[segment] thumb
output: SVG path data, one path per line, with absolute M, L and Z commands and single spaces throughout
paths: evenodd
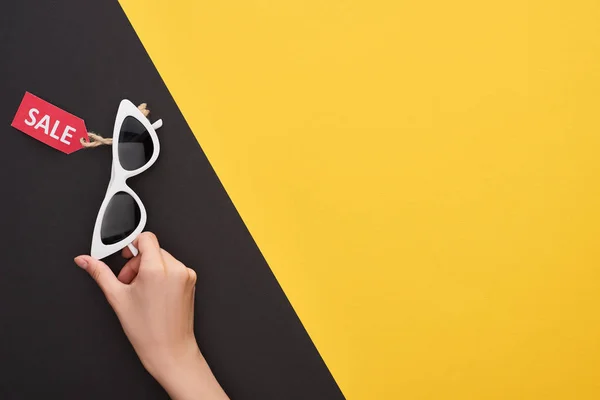
M 114 299 L 115 294 L 119 291 L 122 285 L 113 272 L 105 263 L 87 255 L 82 255 L 75 258 L 74 260 L 77 265 L 84 270 L 94 279 L 112 305 L 111 299 Z

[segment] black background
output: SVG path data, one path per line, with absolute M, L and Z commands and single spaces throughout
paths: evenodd
M 202 350 L 224 388 L 233 399 L 338 399 L 343 397 L 259 251 L 124 14 L 117 1 L 16 1 L 0 3 L 0 214 L 0 399 L 164 399 L 168 396 L 144 370 L 123 333 L 115 315 L 94 282 L 72 262 L 74 256 L 89 252 L 93 225 L 110 177 L 111 152 L 107 147 L 64 155 L 9 126 L 26 90 L 85 120 L 88 129 L 110 136 L 119 101 L 127 97 L 135 103 L 148 102 L 152 121 L 162 117 L 165 125 L 160 129 L 161 155 L 152 169 L 129 181 L 146 206 L 149 218 L 147 229 L 157 233 L 162 246 L 199 273 L 196 298 L 196 334 Z M 117 271 L 124 262 L 117 255 L 107 261 Z

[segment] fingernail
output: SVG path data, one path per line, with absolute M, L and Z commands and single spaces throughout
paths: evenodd
M 84 257 L 80 256 L 79 256 L 74 259 L 74 261 L 77 266 L 85 270 L 87 268 L 88 264 L 87 260 Z

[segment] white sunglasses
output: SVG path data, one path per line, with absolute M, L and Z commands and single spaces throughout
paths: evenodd
M 119 106 L 114 126 L 112 150 L 112 166 L 111 177 L 106 194 L 97 216 L 92 239 L 91 256 L 98 259 L 104 258 L 128 246 L 135 257 L 138 253 L 137 249 L 132 245 L 133 240 L 143 231 L 147 220 L 147 214 L 144 206 L 137 194 L 127 185 L 126 180 L 133 176 L 139 175 L 153 165 L 159 156 L 160 144 L 155 130 L 162 126 L 162 119 L 151 124 L 144 114 L 129 100 L 122 100 Z

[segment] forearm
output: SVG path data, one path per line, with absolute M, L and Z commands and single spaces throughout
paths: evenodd
M 199 350 L 191 352 L 183 359 L 165 365 L 152 374 L 173 400 L 227 400 L 229 399 L 214 376 L 209 366 Z

